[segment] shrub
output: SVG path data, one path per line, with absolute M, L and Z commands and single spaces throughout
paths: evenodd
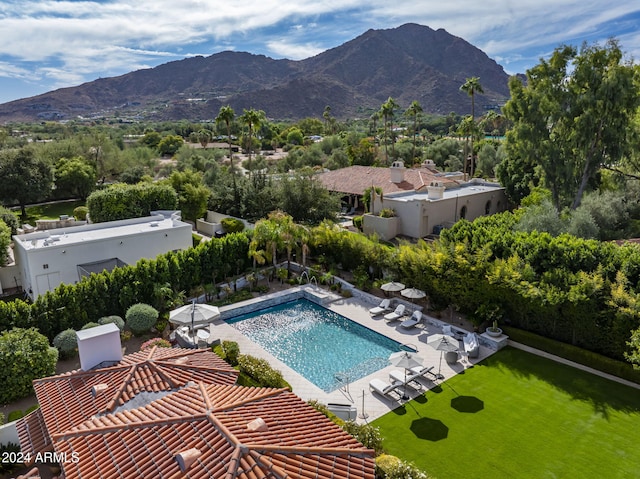
M 5 222 L 5 224 L 9 227 L 11 231 L 11 235 L 17 234 L 17 230 L 19 225 L 19 222 L 17 217 L 12 211 L 5 207 L 0 206 L 0 220 Z
M 167 327 L 169 323 L 168 319 L 164 318 L 159 318 L 155 325 L 155 329 L 160 333 L 162 333 Z
M 98 320 L 98 324 L 101 325 L 112 323 L 116 325 L 121 332 L 123 331 L 125 327 L 125 323 L 123 319 L 119 316 L 115 315 L 112 315 L 108 316 L 102 317 Z
M 125 314 L 126 324 L 136 336 L 146 333 L 155 325 L 159 315 L 158 311 L 150 305 L 143 303 L 138 303 L 129 307 Z
M 83 330 L 90 329 L 95 327 L 100 326 L 100 324 L 96 322 L 89 322 L 82 326 L 81 330 Z
M 19 444 L 9 442 L 5 444 L 0 444 L 0 457 L 4 458 L 10 453 L 20 453 L 21 449 Z M 4 461 L 0 461 L 0 473 L 8 472 L 12 470 L 19 465 L 12 462 L 2 460 Z
M 383 218 L 388 218 L 395 217 L 396 215 L 395 211 L 393 209 L 389 208 L 385 208 L 380 211 L 379 216 Z
M 363 216 L 354 216 L 352 220 L 354 227 L 355 227 L 359 230 L 362 231 L 363 227 Z
M 382 441 L 382 437 L 378 428 L 370 425 L 371 424 L 359 424 L 353 421 L 346 421 L 343 427 L 343 429 L 354 437 L 367 448 L 375 450 L 376 455 L 381 454 L 383 450 Z
M 287 388 L 291 390 L 291 387 L 284 379 L 281 372 L 273 369 L 266 360 L 247 355 L 238 355 L 238 363 L 240 372 L 245 374 L 254 380 L 262 387 L 283 388 Z
M 74 218 L 79 221 L 84 221 L 87 219 L 88 211 L 89 211 L 87 207 L 85 206 L 79 206 L 75 208 L 74 207 L 73 214 Z
M 316 410 L 324 415 L 333 422 L 343 428 L 345 421 L 340 418 L 330 411 L 327 405 L 321 403 L 316 400 L 310 400 L 306 402 Z
M 0 371 L 0 404 L 6 404 L 33 394 L 32 380 L 55 374 L 55 368 L 58 357 L 58 351 L 54 348 L 50 347 L 48 339 L 34 328 L 26 329 L 14 328 L 0 334 Z
M 0 426 L 4 424 L 5 424 L 6 420 L 5 422 L 5 416 L 4 414 L 0 412 Z
M 243 231 L 245 227 L 244 223 L 238 219 L 229 217 L 223 218 L 220 222 L 223 228 L 226 233 L 235 233 Z
M 8 423 L 13 422 L 18 420 L 24 417 L 24 414 L 22 410 L 14 410 L 8 413 Z
M 54 347 L 58 350 L 61 357 L 67 359 L 73 357 L 77 352 L 77 338 L 76 331 L 70 328 L 59 333 L 54 337 L 53 342 Z
M 413 465 L 402 460 L 395 456 L 384 454 L 382 454 L 375 458 L 376 477 L 387 479 L 427 479 L 428 476 Z
M 240 354 L 240 351 L 238 343 L 234 341 L 226 341 L 226 340 L 222 342 L 222 349 L 224 353 L 225 359 L 231 366 L 238 366 L 238 358 Z
M 141 344 L 140 349 L 141 351 L 144 350 L 150 349 L 155 346 L 160 347 L 166 348 L 170 348 L 171 344 L 166 340 L 162 338 L 156 337 L 157 338 L 152 338 L 146 341 Z

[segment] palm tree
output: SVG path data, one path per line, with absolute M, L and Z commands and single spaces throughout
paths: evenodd
M 199 143 L 201 144 L 202 148 L 206 148 L 211 139 L 211 133 L 209 130 L 203 129 L 197 133 L 197 138 Z
M 385 160 L 388 165 L 388 161 L 389 163 L 389 158 L 386 138 L 388 137 L 389 125 L 393 125 L 394 112 L 399 106 L 395 100 L 390 96 L 387 101 L 382 104 L 380 111 L 380 113 L 384 120 L 385 138 Z M 395 153 L 393 137 L 393 132 L 391 133 L 392 145 L 392 156 L 395 157 Z
M 419 114 L 422 113 L 423 109 L 419 102 L 416 100 L 414 100 L 406 111 L 405 114 L 410 117 L 413 117 L 413 141 L 412 156 L 412 160 L 415 161 L 416 142 L 417 128 L 417 123 Z
M 471 120 L 475 125 L 475 93 L 484 93 L 483 87 L 480 83 L 479 77 L 472 77 L 466 79 L 465 83 L 461 85 L 460 90 L 467 93 L 471 98 L 472 105 L 471 114 Z M 470 164 L 471 169 L 470 176 L 473 177 L 474 171 L 473 137 L 472 133 L 471 140 L 471 166 Z M 465 161 L 466 164 L 466 158 Z
M 224 123 L 226 127 L 229 150 L 230 168 L 233 174 L 233 160 L 231 140 L 231 125 L 235 118 L 235 112 L 229 105 L 220 107 L 219 113 L 215 120 L 218 123 Z
M 252 142 L 254 130 L 257 130 L 265 116 L 264 112 L 261 110 L 255 110 L 252 108 L 248 110 L 244 109 L 243 114 L 240 118 L 243 123 L 248 126 L 248 150 L 249 154 L 248 163 L 248 169 L 251 170 L 251 154 L 253 146 L 253 142 Z
M 331 117 L 331 107 L 327 105 L 324 109 L 323 113 L 323 117 L 325 121 L 325 134 L 329 134 L 330 130 L 329 128 Z

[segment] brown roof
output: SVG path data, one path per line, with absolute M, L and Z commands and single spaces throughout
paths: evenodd
M 347 194 L 362 195 L 365 190 L 373 186 L 382 188 L 384 195 L 399 192 L 409 192 L 422 189 L 433 181 L 443 182 L 444 186 L 457 184 L 452 181 L 444 178 L 439 172 L 426 168 L 407 168 L 404 172 L 404 181 L 399 183 L 392 183 L 390 168 L 363 166 L 357 165 L 336 170 L 320 173 L 317 177 L 328 190 Z
M 65 479 L 102 477 L 117 478 L 149 477 L 228 478 L 248 479 L 253 478 L 374 478 L 374 453 L 288 390 L 234 386 L 238 373 L 209 350 L 156 348 L 125 356 L 117 365 L 86 371 L 81 370 L 35 381 L 34 385 L 41 408 L 17 422 L 23 454 L 54 449 L 58 457 L 68 457 L 61 465 Z M 190 450 L 198 452 L 198 458 L 182 473 L 176 455 Z

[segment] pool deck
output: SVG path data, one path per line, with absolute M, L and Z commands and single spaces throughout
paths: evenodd
M 443 322 L 435 318 L 423 315 L 423 322 L 414 328 L 407 329 L 400 326 L 401 320 L 388 324 L 382 316 L 371 317 L 369 309 L 378 305 L 380 298 L 362 294 L 358 297 L 344 298 L 324 290 L 308 287 L 306 291 L 311 291 L 322 297 L 323 306 L 403 344 L 408 344 L 417 349 L 417 355 L 424 359 L 423 366 L 434 366 L 433 372 L 440 372 L 444 378 L 434 382 L 433 376 L 429 375 L 420 380 L 420 388 L 407 387 L 407 392 L 411 400 L 429 389 L 472 366 L 497 350 L 484 345 L 482 337 L 478 358 L 469 359 L 465 353 L 462 342 L 459 342 L 459 361 L 451 365 L 446 362 L 440 352 L 426 343 L 429 335 L 442 333 L 441 326 Z M 344 387 L 328 393 L 316 386 L 235 329 L 224 321 L 217 321 L 211 327 L 211 335 L 222 340 L 236 341 L 242 353 L 266 359 L 274 368 L 280 371 L 293 388 L 293 392 L 304 400 L 316 400 L 325 404 L 337 404 L 353 406 L 357 409 L 357 422 L 367 422 L 373 420 L 402 405 L 407 401 L 401 399 L 404 388 L 400 386 L 392 395 L 382 396 L 369 390 L 369 383 L 374 377 L 389 383 L 389 372 L 403 369 L 390 365 L 361 379 L 356 380 Z M 259 305 L 261 297 L 249 302 Z

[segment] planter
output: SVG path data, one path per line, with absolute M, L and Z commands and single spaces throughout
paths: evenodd
M 485 332 L 490 336 L 493 337 L 498 337 L 502 335 L 502 329 L 500 328 L 487 328 Z

